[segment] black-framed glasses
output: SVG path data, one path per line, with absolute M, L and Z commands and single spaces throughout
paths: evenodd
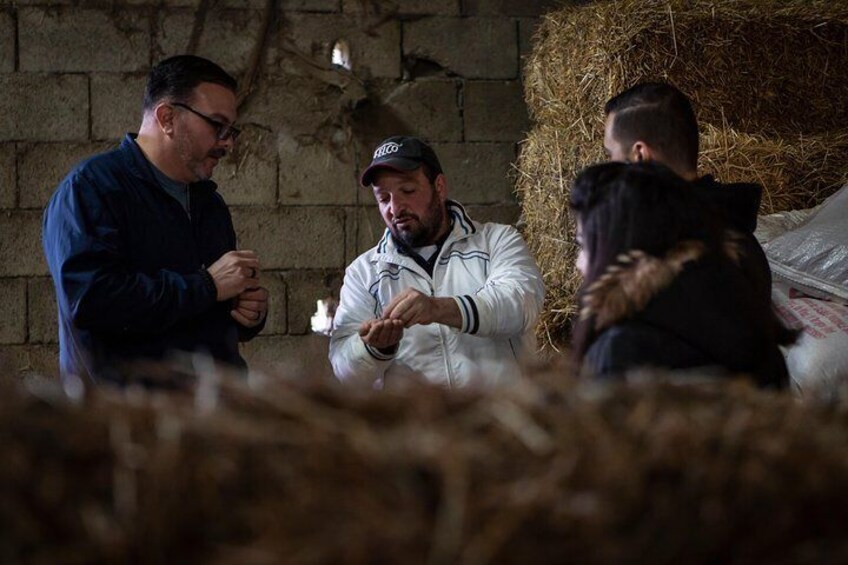
M 173 102 L 172 105 L 185 109 L 202 118 L 209 124 L 215 128 L 216 132 L 216 136 L 219 141 L 224 141 L 231 138 L 234 143 L 241 133 L 241 130 L 230 124 L 225 123 L 215 119 L 198 111 L 186 104 L 178 102 Z

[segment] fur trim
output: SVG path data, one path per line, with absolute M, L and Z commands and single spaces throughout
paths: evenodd
M 681 242 L 669 251 L 664 258 L 658 258 L 636 250 L 618 256 L 616 264 L 610 265 L 602 276 L 589 286 L 583 298 L 580 319 L 585 320 L 594 315 L 594 329 L 598 331 L 645 308 L 649 301 L 661 291 L 669 286 L 683 269 L 685 264 L 700 259 L 707 249 L 702 242 L 691 240 Z

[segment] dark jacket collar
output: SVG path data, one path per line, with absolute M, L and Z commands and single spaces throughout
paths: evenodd
M 136 143 L 137 133 L 127 133 L 125 136 L 118 149 L 119 155 L 129 171 L 135 176 L 147 184 L 161 188 L 159 183 L 156 178 L 152 169 L 152 165 Z M 214 181 L 208 180 L 190 183 L 190 187 L 196 187 L 213 191 L 217 191 L 217 185 Z
M 719 182 L 711 175 L 706 175 L 693 182 L 697 193 L 717 209 L 727 227 L 745 233 L 752 233 L 756 228 L 758 214 L 762 196 L 762 186 L 752 183 L 734 183 L 724 184 Z

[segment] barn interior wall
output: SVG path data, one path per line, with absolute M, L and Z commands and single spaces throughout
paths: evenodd
M 251 365 L 311 371 L 326 369 L 327 337 L 311 334 L 310 319 L 318 299 L 337 294 L 346 264 L 375 243 L 383 225 L 368 191 L 358 187 L 357 178 L 375 144 L 385 136 L 401 133 L 416 134 L 432 142 L 447 173 L 451 196 L 466 204 L 474 218 L 512 223 L 519 217 L 511 178 L 518 145 L 529 126 L 521 79 L 522 63 L 539 17 L 555 4 L 548 0 L 190 0 L 60 1 L 18 0 L 0 5 L 0 214 L 0 352 L 6 369 L 56 375 L 58 344 L 55 297 L 41 248 L 41 211 L 58 183 L 79 159 L 114 147 L 127 131 L 137 131 L 145 76 L 152 64 L 170 55 L 189 52 L 211 58 L 237 77 L 246 90 L 239 119 L 244 131 L 237 148 L 218 168 L 214 177 L 231 208 L 241 248 L 258 250 L 264 267 L 263 281 L 272 293 L 269 320 L 262 334 L 243 348 Z M 351 71 L 331 66 L 333 46 L 341 39 L 349 46 Z

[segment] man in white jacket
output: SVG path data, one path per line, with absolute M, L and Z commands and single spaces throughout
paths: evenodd
M 472 382 L 494 384 L 517 378 L 522 360 L 535 352 L 534 328 L 545 295 L 541 275 L 520 234 L 512 226 L 473 222 L 459 203 L 449 200 L 447 181 L 434 150 L 417 138 L 398 136 L 383 141 L 375 151 L 372 162 L 360 178 L 362 186 L 371 186 L 387 229 L 376 247 L 361 255 L 347 268 L 331 338 L 329 356 L 337 379 L 385 387 L 420 374 L 432 383 L 461 387 Z

